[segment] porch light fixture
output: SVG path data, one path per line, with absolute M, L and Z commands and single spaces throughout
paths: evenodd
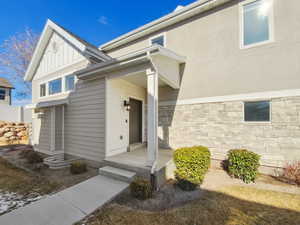
M 126 110 L 126 111 L 130 111 L 130 107 L 131 109 L 130 104 L 128 100 L 124 100 L 124 106 Z

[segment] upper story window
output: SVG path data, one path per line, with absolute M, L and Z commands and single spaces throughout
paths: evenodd
M 40 87 L 40 97 L 42 97 L 46 96 L 46 84 L 41 84 Z
M 241 41 L 242 47 L 250 47 L 254 45 L 261 44 L 272 41 L 273 39 L 273 24 L 272 9 L 273 3 L 272 5 L 272 0 L 249 0 L 244 2 L 241 6 L 241 25 L 242 25 L 241 29 L 242 39 Z
M 6 92 L 6 90 L 4 89 L 0 89 L 0 100 L 5 100 Z
M 245 102 L 244 105 L 244 120 L 247 122 L 270 122 L 270 101 L 257 101 L 255 102 Z
M 165 45 L 165 36 L 163 35 L 159 35 L 161 36 L 154 37 L 150 39 L 151 45 L 157 44 L 164 47 Z
M 73 75 L 69 75 L 65 77 L 65 90 L 67 91 L 74 90 L 75 84 L 75 76 Z
M 57 94 L 58 93 L 62 92 L 62 79 L 60 78 L 58 79 L 56 79 L 49 82 L 49 95 Z

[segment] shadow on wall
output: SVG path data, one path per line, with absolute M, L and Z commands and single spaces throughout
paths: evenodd
M 169 129 L 172 125 L 175 110 L 176 106 L 176 102 L 178 101 L 178 97 L 180 93 L 180 88 L 178 90 L 175 90 L 169 87 L 163 87 L 165 88 L 160 88 L 159 93 L 159 102 L 166 101 L 170 101 L 174 102 L 174 104 L 166 106 L 159 106 L 158 115 L 158 126 L 160 131 L 158 139 L 159 139 L 159 146 L 163 148 L 172 148 L 170 145 L 170 140 Z M 185 64 L 181 64 L 180 67 L 180 87 L 182 82 L 183 77 L 185 68 Z

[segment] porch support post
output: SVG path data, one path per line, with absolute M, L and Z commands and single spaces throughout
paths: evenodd
M 155 161 L 157 160 L 158 154 L 158 138 L 157 134 L 158 120 L 158 76 L 157 72 L 150 69 L 148 69 L 146 73 L 147 75 L 147 100 L 148 98 L 147 105 L 147 146 L 147 166 L 152 166 Z

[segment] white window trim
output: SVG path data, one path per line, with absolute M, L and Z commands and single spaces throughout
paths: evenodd
M 258 100 L 250 100 L 244 101 L 242 102 L 243 106 L 243 121 L 241 122 L 248 124 L 271 124 L 272 122 L 272 100 L 270 99 L 262 99 Z M 263 101 L 268 101 L 269 103 L 269 121 L 246 121 L 245 118 L 245 103 L 252 102 L 260 102 Z
M 66 91 L 65 82 L 65 78 L 70 75 L 73 75 L 73 73 L 68 73 L 68 74 L 61 76 L 61 75 L 50 79 L 41 81 L 38 85 L 39 85 L 39 88 L 38 99 L 43 99 L 47 98 L 52 97 L 63 95 L 65 95 L 75 91 L 76 89 L 76 84 L 78 80 L 76 76 L 74 78 L 74 88 L 75 89 Z M 50 82 L 57 79 L 61 79 L 62 81 L 62 91 L 58 93 L 52 94 L 50 96 L 49 91 L 49 82 Z M 40 88 L 42 84 L 46 84 L 46 95 L 44 96 L 40 96 Z
M 48 94 L 47 92 L 48 96 L 53 96 L 58 95 L 64 93 L 64 90 L 63 85 L 64 87 L 63 82 L 63 77 L 57 77 L 59 78 L 52 79 L 47 82 L 48 84 Z M 59 80 L 61 80 L 61 91 L 57 93 L 51 94 L 49 92 L 50 84 L 49 86 L 50 82 L 57 80 L 61 79 Z
M 255 47 L 257 47 L 275 42 L 274 27 L 274 1 L 272 0 L 260 0 L 263 1 L 270 1 L 271 5 L 269 16 L 269 40 L 252 44 L 248 45 L 244 45 L 244 16 L 243 9 L 245 5 L 258 1 L 259 0 L 246 0 L 246 1 L 239 3 L 239 27 L 240 31 L 239 33 L 240 45 L 240 49 L 247 49 Z
M 42 98 L 47 96 L 47 82 L 43 82 L 39 84 L 39 98 Z M 41 86 L 44 85 L 45 85 L 45 95 L 43 96 L 41 96 Z
M 152 40 L 161 36 L 164 38 L 164 46 L 161 46 L 166 48 L 167 47 L 167 43 L 166 32 L 162 33 L 161 33 L 154 36 L 151 36 L 149 39 L 149 46 L 152 46 Z

